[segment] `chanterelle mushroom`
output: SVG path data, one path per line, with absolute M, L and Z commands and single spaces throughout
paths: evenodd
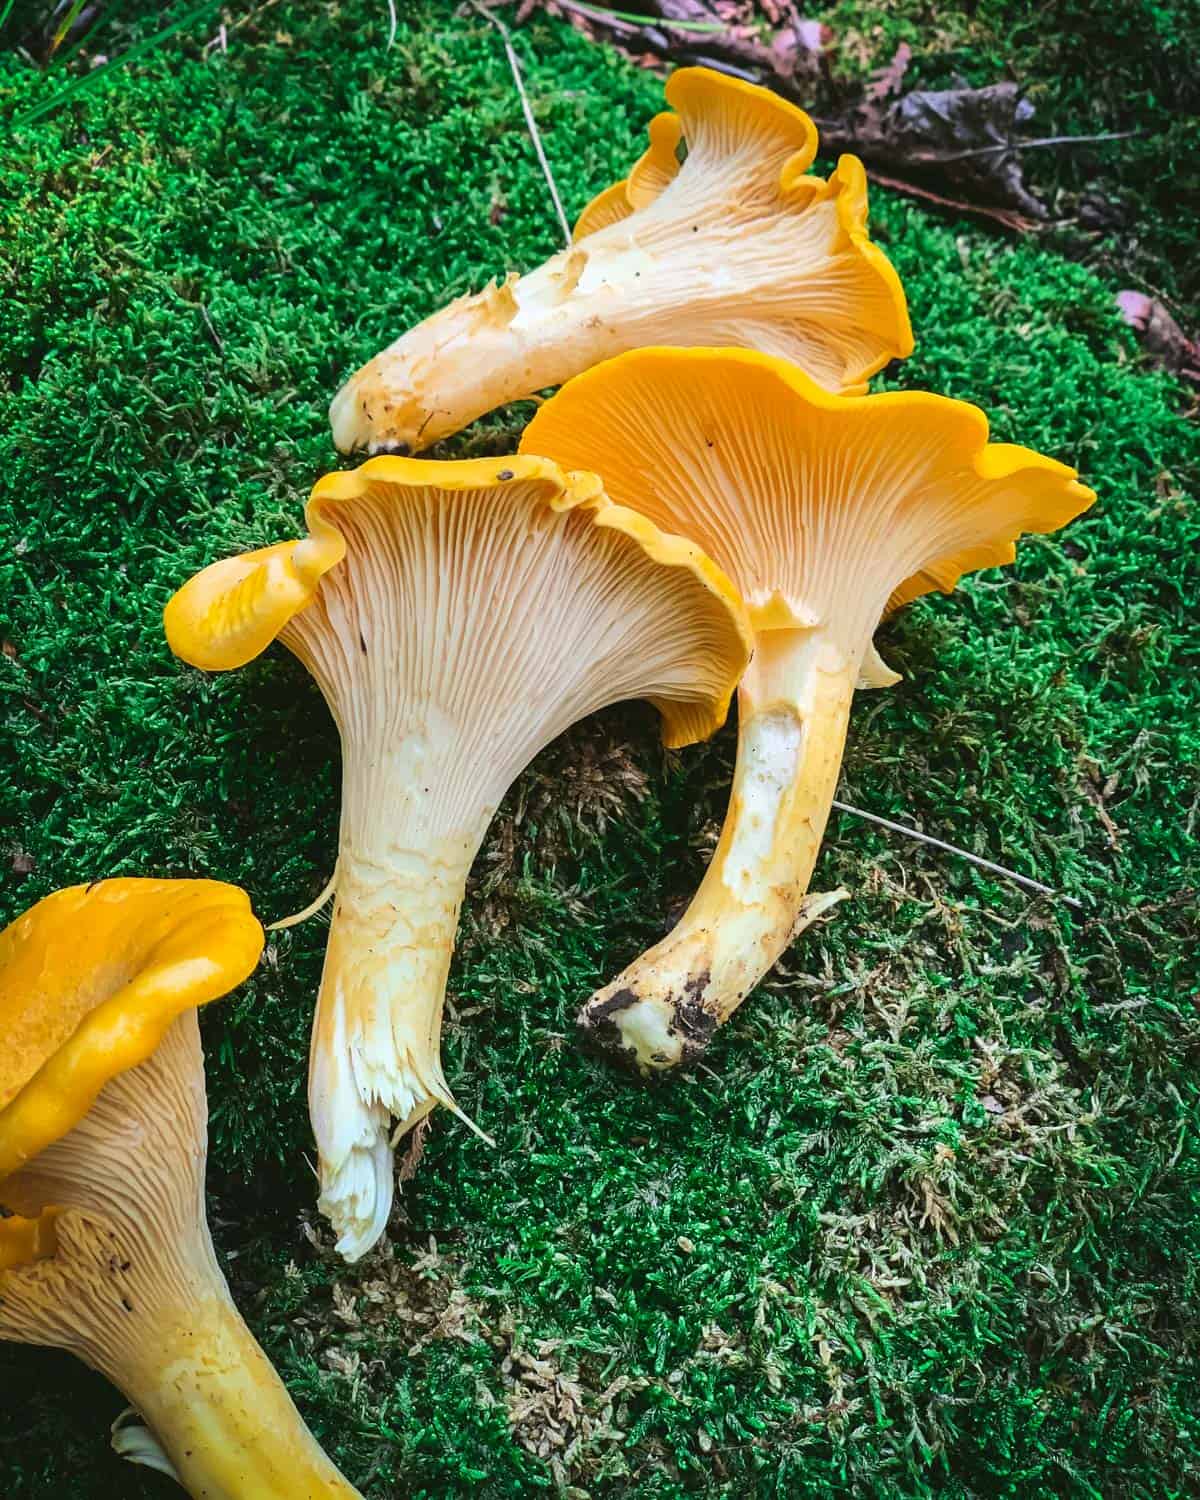
M 608 357 L 645 345 L 743 346 L 790 358 L 831 391 L 858 391 L 888 360 L 911 353 L 912 338 L 902 286 L 888 259 L 868 238 L 866 177 L 858 158 L 843 155 L 828 181 L 808 174 L 819 143 L 810 117 L 769 91 L 703 68 L 683 68 L 669 79 L 665 96 L 676 112 L 658 115 L 650 125 L 651 146 L 626 179 L 603 192 L 580 216 L 572 246 L 528 274 L 456 301 L 416 326 L 357 372 L 338 393 L 330 409 L 334 440 L 341 450 L 410 452 L 444 437 L 498 406 L 557 384 Z
M 596 466 L 612 498 L 695 540 L 728 572 L 747 602 L 756 632 L 755 654 L 739 688 L 739 750 L 730 807 L 716 852 L 697 895 L 673 931 L 588 1002 L 579 1021 L 595 1040 L 652 1071 L 694 1059 L 786 947 L 805 896 L 838 778 L 851 700 L 857 682 L 879 687 L 896 680 L 874 652 L 871 635 L 884 613 L 929 590 L 951 591 L 964 571 L 1011 562 L 1020 533 L 1053 531 L 1095 499 L 1070 468 L 1022 447 L 989 443 L 986 417 L 974 406 L 930 394 L 904 393 L 848 398 L 831 395 L 785 361 L 741 350 L 636 350 L 577 377 L 537 412 L 520 445 L 570 466 Z
M 67 1349 L 109 1378 L 130 1399 L 148 1426 L 115 1431 L 114 1446 L 128 1457 L 172 1474 L 200 1500 L 352 1500 L 357 1494 L 323 1454 L 237 1311 L 215 1257 L 205 1218 L 206 1099 L 196 1008 L 225 994 L 248 976 L 262 951 L 262 932 L 242 891 L 215 881 L 114 879 L 58 892 L 37 904 L 0 934 L 0 1202 L 14 1216 L 0 1218 L 0 1338 Z
M 321 1205 L 338 1230 L 341 1253 L 357 1259 L 385 1227 L 393 1192 L 390 1120 L 402 1122 L 394 1140 L 439 1102 L 458 1112 L 443 1075 L 439 1046 L 444 992 L 466 877 L 487 826 L 511 781 L 541 748 L 578 718 L 622 698 L 649 697 L 662 712 L 667 744 L 687 744 L 718 727 L 749 653 L 749 628 L 741 601 L 724 575 L 694 546 L 609 503 L 593 474 L 569 474 L 534 456 L 440 464 L 385 456 L 317 482 L 306 512 L 310 536 L 210 566 L 185 585 L 165 610 L 168 640 L 179 657 L 206 669 L 236 668 L 277 637 L 307 665 L 329 703 L 343 742 L 343 791 L 334 912 L 313 1032 L 309 1103 L 320 1157 Z

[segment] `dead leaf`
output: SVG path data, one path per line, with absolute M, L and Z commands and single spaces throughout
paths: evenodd
M 1095 809 L 1098 819 L 1104 829 L 1109 847 L 1117 848 L 1122 831 L 1112 818 L 1106 804 L 1117 788 L 1120 776 L 1114 775 L 1105 778 L 1099 765 L 1084 755 L 1080 762 L 1081 768 L 1080 785 L 1082 793 Z
M 11 855 L 10 866 L 13 873 L 19 875 L 28 875 L 36 869 L 36 862 L 32 855 L 19 848 Z
M 1035 222 L 1047 218 L 1045 206 L 1024 186 L 1018 131 L 1033 117 L 1033 107 L 1015 83 L 1003 82 L 976 89 L 914 90 L 887 103 L 887 94 L 873 96 L 870 88 L 859 104 L 837 119 L 818 121 L 825 151 L 850 150 L 908 179 L 916 173 L 918 185 L 927 173 L 965 189 L 969 202 L 1010 209 Z M 891 87 L 895 81 L 886 70 L 877 87 Z M 896 68 L 899 52 L 890 67 Z
M 751 82 L 776 81 L 790 94 L 809 91 L 822 68 L 833 33 L 819 21 L 800 17 L 790 0 L 762 0 L 761 14 L 754 0 L 642 0 L 645 21 L 634 20 L 626 9 L 618 12 L 584 0 L 540 0 L 547 13 L 564 15 L 585 34 L 614 43 L 641 61 L 647 52 L 662 60 L 713 67 Z M 762 39 L 762 15 L 776 28 L 769 44 Z M 519 14 L 528 15 L 532 7 L 527 0 Z
M 397 1162 L 397 1177 L 399 1182 L 406 1183 L 416 1175 L 425 1151 L 427 1137 L 432 1125 L 432 1115 L 426 1115 L 409 1133 Z
M 1134 329 L 1154 363 L 1189 380 L 1200 382 L 1200 342 L 1190 339 L 1160 300 L 1134 290 L 1124 290 L 1116 294 L 1117 307 L 1124 322 Z
M 874 74 L 856 101 L 835 117 L 817 120 L 825 153 L 851 151 L 863 158 L 876 181 L 958 212 L 978 214 L 1023 233 L 1036 228 L 1048 217 L 1046 208 L 1023 182 L 1021 129 L 1034 114 L 1019 85 L 1006 81 L 984 87 L 901 92 L 913 54 L 908 44 L 900 44 L 888 63 Z M 828 59 L 834 35 L 821 21 L 800 15 L 793 0 L 642 0 L 644 21 L 587 0 L 536 0 L 545 11 L 566 17 L 589 37 L 614 43 L 641 61 L 668 60 L 680 64 L 703 64 L 779 91 L 782 95 L 811 110 L 815 84 L 829 84 Z M 763 39 L 763 19 L 776 28 L 769 45 Z M 531 14 L 535 0 L 524 0 L 518 15 Z

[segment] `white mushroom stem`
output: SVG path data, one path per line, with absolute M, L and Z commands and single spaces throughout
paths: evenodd
M 176 1022 L 149 1061 L 110 1080 L 82 1122 L 0 1187 L 0 1201 L 18 1214 L 34 1218 L 54 1206 L 54 1253 L 0 1274 L 0 1338 L 67 1349 L 114 1382 L 141 1415 L 152 1437 L 119 1444 L 134 1459 L 172 1472 L 194 1496 L 210 1500 L 353 1500 L 358 1494 L 324 1455 L 238 1312 L 215 1257 L 205 1218 L 206 1105 L 197 1015 L 191 1010 Z
M 397 743 L 379 746 L 344 740 L 343 801 L 335 903 L 315 1019 L 310 1067 L 310 1109 L 319 1156 L 321 1207 L 338 1233 L 338 1251 L 352 1262 L 367 1252 L 385 1229 L 393 1198 L 392 1143 L 440 1103 L 475 1128 L 454 1101 L 441 1066 L 440 1040 L 445 990 L 467 875 L 501 795 L 479 785 L 482 756 L 456 772 L 453 747 L 461 741 L 449 724 L 412 731 Z
M 627 301 L 607 277 L 594 288 L 578 286 L 589 257 L 584 250 L 564 251 L 519 281 L 515 274 L 475 295 L 461 297 L 410 330 L 360 369 L 338 392 L 329 411 L 334 440 L 341 450 L 416 451 L 454 432 L 496 406 L 562 382 L 579 367 L 596 362 L 627 347 L 618 323 Z
M 597 1043 L 624 1056 L 642 1071 L 651 1072 L 693 1062 L 801 929 L 845 893 L 806 897 L 838 779 L 850 708 L 859 670 L 858 660 L 829 633 L 817 628 L 763 631 L 739 691 L 739 743 L 732 796 L 720 840 L 698 892 L 674 930 L 587 1002 L 578 1021 Z

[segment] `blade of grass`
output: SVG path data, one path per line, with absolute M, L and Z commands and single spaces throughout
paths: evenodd
M 205 0 L 201 4 L 144 41 L 133 45 L 109 63 L 75 79 L 51 97 L 34 106 L 8 124 L 7 133 L 12 134 L 49 114 L 72 98 L 83 92 L 107 83 L 117 70 L 150 53 L 163 44 L 170 36 L 202 19 L 218 8 L 223 0 Z
M 563 232 L 565 243 L 569 248 L 572 238 L 571 226 L 564 209 L 555 179 L 544 149 L 540 134 L 524 82 L 520 62 L 512 45 L 510 32 L 502 20 L 478 0 L 467 0 L 474 11 L 497 28 L 502 38 L 511 73 L 519 96 L 527 128 L 559 222 Z
M 73 4 L 55 32 L 49 50 L 50 58 L 55 55 L 70 31 L 84 7 L 86 0 L 74 0 Z
M 87 26 L 82 29 L 74 41 L 65 44 L 55 56 L 54 61 L 60 71 L 87 45 L 96 50 L 98 39 L 102 32 L 122 18 L 129 0 L 104 0 L 103 4 Z
M 588 3 L 583 0 L 571 0 L 570 8 L 586 16 L 601 20 L 611 19 L 643 26 L 654 26 L 662 29 L 703 34 L 718 34 L 726 32 L 728 28 L 720 22 L 669 20 L 663 18 L 637 14 Z

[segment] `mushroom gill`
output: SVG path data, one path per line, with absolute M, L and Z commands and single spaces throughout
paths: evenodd
M 910 354 L 912 338 L 903 290 L 892 265 L 868 237 L 866 173 L 857 158 L 846 155 L 827 180 L 809 174 L 819 140 L 809 116 L 769 91 L 705 68 L 678 69 L 667 82 L 666 97 L 676 112 L 657 115 L 650 125 L 650 147 L 625 179 L 606 190 L 582 212 L 572 245 L 535 270 L 455 301 L 408 331 L 350 378 L 330 407 L 334 439 L 339 449 L 410 452 L 433 443 L 500 405 L 557 385 L 605 358 L 645 345 L 748 347 L 790 358 L 831 391 L 858 391 L 888 360 Z
M 718 727 L 749 653 L 749 628 L 733 586 L 697 548 L 608 502 L 593 474 L 568 474 L 535 456 L 441 464 L 385 457 L 317 482 L 306 511 L 310 537 L 209 566 L 168 603 L 164 622 L 173 651 L 194 665 L 217 670 L 242 665 L 277 636 L 309 669 L 330 706 L 343 744 L 342 801 L 332 923 L 315 1017 L 310 1064 L 310 1110 L 319 1153 L 322 1209 L 334 1223 L 343 1255 L 358 1259 L 382 1234 L 393 1200 L 393 1142 L 439 1103 L 458 1111 L 442 1071 L 440 1037 L 445 987 L 467 875 L 485 831 L 510 783 L 542 747 L 580 717 L 624 698 L 647 697 L 661 710 L 667 744 L 688 744 Z

